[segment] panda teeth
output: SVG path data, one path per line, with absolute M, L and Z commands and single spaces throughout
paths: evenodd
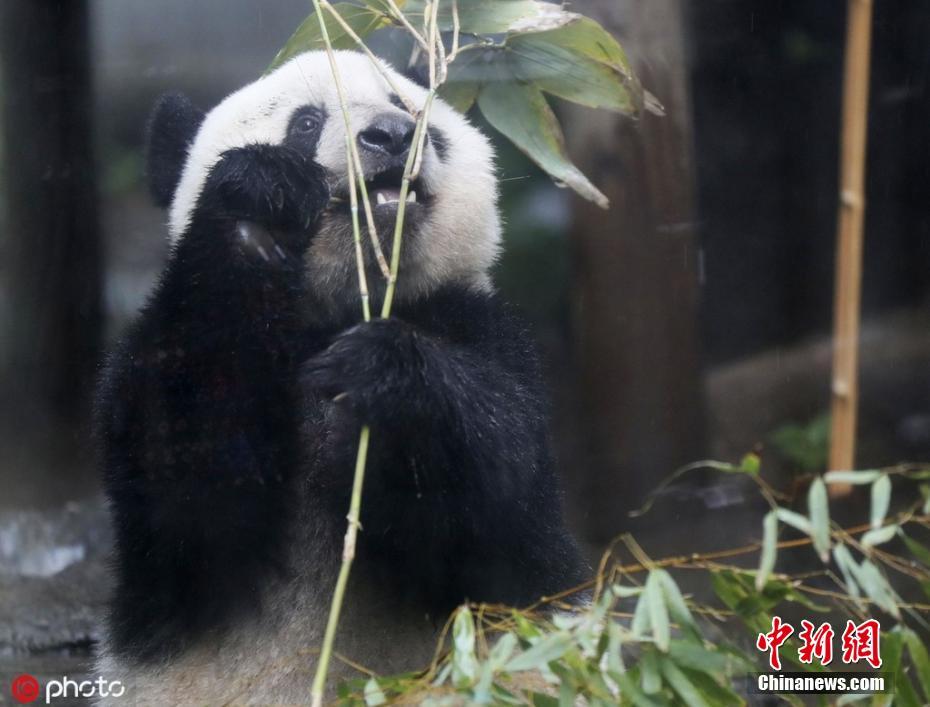
M 409 203 L 416 203 L 417 199 L 417 195 L 415 191 L 410 191 L 407 196 L 406 201 Z
M 376 194 L 377 205 L 387 204 L 387 197 L 383 192 L 379 191 Z

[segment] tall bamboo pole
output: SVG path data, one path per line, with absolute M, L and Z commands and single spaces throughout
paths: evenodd
M 843 92 L 841 154 L 835 285 L 832 393 L 832 417 L 829 467 L 833 470 L 848 470 L 854 468 L 858 393 L 857 375 L 862 263 L 868 94 L 872 12 L 872 0 L 848 0 L 847 32 Z M 833 484 L 834 494 L 848 492 Z

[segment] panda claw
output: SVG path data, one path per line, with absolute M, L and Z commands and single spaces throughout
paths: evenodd
M 274 246 L 275 251 L 279 257 L 282 261 L 286 261 L 287 257 L 285 253 L 280 247 L 277 243 Z

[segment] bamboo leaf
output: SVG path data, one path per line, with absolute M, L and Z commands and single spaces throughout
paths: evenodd
M 647 595 L 643 592 L 637 602 L 631 624 L 631 632 L 634 638 L 641 639 L 649 632 L 651 625 Z
M 930 549 L 919 543 L 910 537 L 898 526 L 898 533 L 904 542 L 908 550 L 916 559 L 930 569 Z
M 814 546 L 820 557 L 822 562 L 826 563 L 829 559 L 831 546 L 829 525 L 830 525 L 828 504 L 826 488 L 822 479 L 818 477 L 812 483 L 808 495 L 808 508 L 813 532 L 811 536 Z
M 375 678 L 371 678 L 366 682 L 364 689 L 364 698 L 366 707 L 376 707 L 382 705 L 387 704 L 387 699 L 384 694 Z
M 512 67 L 518 79 L 532 83 L 545 92 L 588 107 L 608 109 L 627 115 L 637 115 L 643 108 L 643 92 L 622 49 L 615 39 L 595 21 L 585 17 L 578 16 L 557 28 L 546 31 L 516 34 L 507 38 L 503 46 L 509 54 Z
M 652 570 L 647 580 L 644 593 L 648 608 L 650 621 L 656 646 L 663 652 L 668 652 L 670 641 L 670 627 L 668 610 L 656 571 Z
M 870 521 L 872 528 L 879 528 L 882 524 L 889 508 L 892 488 L 891 482 L 888 475 L 884 474 L 872 484 L 871 491 L 871 498 Z
M 757 591 L 761 591 L 765 585 L 774 568 L 776 559 L 777 545 L 778 518 L 775 511 L 769 511 L 763 519 L 763 535 L 759 569 L 756 574 L 755 585 Z
M 453 623 L 453 633 L 452 680 L 454 685 L 459 688 L 467 687 L 473 685 L 478 677 L 478 664 L 475 652 L 475 628 L 471 612 L 467 606 L 463 606 L 458 611 Z
M 918 635 L 911 629 L 903 628 L 901 631 L 903 639 L 915 669 L 916 675 L 922 691 L 926 700 L 930 703 L 930 656 L 924 643 Z
M 808 518 L 800 514 L 785 508 L 777 508 L 776 513 L 779 520 L 809 536 L 813 536 L 813 526 Z
M 900 619 L 900 612 L 896 601 L 897 597 L 885 578 L 874 564 L 868 560 L 864 560 L 858 568 L 856 578 L 865 594 L 881 608 L 896 618 Z
M 680 666 L 710 673 L 723 674 L 727 672 L 733 661 L 731 656 L 715 650 L 710 650 L 694 640 L 684 640 L 678 639 L 671 641 L 669 654 L 676 664 Z
M 886 543 L 895 537 L 898 529 L 898 525 L 890 525 L 873 529 L 865 533 L 862 537 L 860 542 L 866 547 L 871 547 Z
M 862 485 L 872 484 L 883 475 L 882 472 L 875 470 L 865 470 L 861 471 L 828 471 L 823 477 L 824 482 L 828 484 L 841 483 L 839 484 Z
M 856 580 L 856 576 L 858 572 L 858 566 L 846 546 L 842 544 L 836 544 L 833 549 L 833 557 L 844 578 L 847 592 L 854 598 L 859 598 L 861 595 L 859 587 Z
M 565 152 L 563 135 L 558 121 L 540 90 L 528 84 L 490 83 L 481 90 L 477 100 L 481 111 L 490 124 L 504 135 L 557 182 L 568 186 L 584 197 L 604 208 L 609 206 L 608 200 L 570 161 Z
M 678 668 L 671 660 L 661 658 L 660 665 L 661 674 L 674 691 L 681 699 L 683 703 L 689 707 L 709 707 L 708 703 L 702 696 L 700 692 L 688 678 L 683 671 Z
M 655 572 L 658 584 L 664 597 L 667 608 L 672 618 L 682 626 L 692 630 L 695 634 L 699 634 L 699 629 L 676 583 L 669 573 L 663 569 L 656 569 Z
M 474 104 L 480 89 L 480 84 L 472 81 L 456 80 L 448 80 L 440 86 L 438 90 L 439 95 L 444 101 L 463 114 L 467 112 Z
M 556 4 L 531 0 L 458 0 L 458 13 L 461 32 L 470 34 L 493 35 L 514 32 L 539 31 L 558 27 L 579 16 L 574 13 L 566 11 Z M 424 0 L 411 0 L 405 7 L 405 14 L 414 26 L 421 26 L 423 22 Z M 453 28 L 452 2 L 442 2 L 439 8 L 437 21 L 440 30 L 450 32 Z
M 642 675 L 641 683 L 643 692 L 648 695 L 653 695 L 659 693 L 662 687 L 662 683 L 658 665 L 657 654 L 654 650 L 648 650 L 643 652 L 639 665 Z
M 309 15 L 298 27 L 274 58 L 266 72 L 268 73 L 300 54 L 312 50 L 326 49 L 316 12 Z M 333 4 L 333 8 L 362 40 L 377 29 L 387 26 L 388 21 L 384 16 L 365 7 L 346 2 Z M 353 49 L 357 46 L 354 40 L 328 12 L 324 11 L 324 20 L 333 49 Z
M 562 632 L 557 632 L 546 635 L 530 648 L 509 660 L 503 668 L 508 672 L 517 672 L 543 668 L 551 662 L 560 658 L 573 646 L 573 640 L 570 634 Z

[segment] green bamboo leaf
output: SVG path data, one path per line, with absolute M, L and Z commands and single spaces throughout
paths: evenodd
M 557 119 L 540 90 L 527 84 L 491 83 L 483 88 L 478 97 L 478 104 L 483 114 L 490 124 L 509 139 L 523 152 L 555 180 L 570 187 L 582 196 L 605 208 L 609 206 L 608 200 L 570 161 L 565 152 L 563 135 Z
M 647 597 L 645 592 L 643 592 L 637 602 L 631 624 L 631 633 L 634 638 L 641 639 L 648 633 L 651 627 L 650 617 Z
M 364 689 L 364 698 L 366 707 L 376 707 L 382 705 L 387 704 L 387 699 L 384 694 L 375 678 L 371 678 L 366 682 Z
M 861 694 L 846 694 L 839 698 L 836 702 L 837 707 L 841 707 L 845 705 L 853 704 L 871 699 L 874 696 L 870 693 L 863 693 Z
M 629 598 L 635 596 L 639 596 L 643 591 L 642 587 L 619 585 L 621 584 L 615 584 L 610 588 L 614 596 L 621 598 Z
M 892 486 L 889 476 L 884 474 L 872 484 L 871 491 L 871 498 L 870 521 L 872 528 L 879 528 L 882 524 L 887 513 L 890 503 Z
M 898 526 L 898 533 L 904 542 L 909 551 L 916 559 L 930 569 L 930 550 L 910 537 Z
M 855 485 L 863 485 L 872 484 L 884 474 L 876 470 L 864 470 L 862 471 L 830 471 L 823 475 L 824 483 L 831 484 L 837 483 Z
M 463 606 L 457 612 L 453 624 L 452 682 L 458 689 L 473 685 L 478 677 L 478 663 L 475 651 L 475 629 L 472 614 L 467 606 Z
M 785 508 L 776 508 L 776 514 L 779 520 L 809 536 L 813 536 L 813 528 L 810 520 L 806 517 L 800 514 Z
M 574 642 L 570 634 L 563 632 L 556 632 L 546 635 L 531 647 L 509 660 L 504 667 L 505 672 L 519 672 L 527 670 L 537 670 L 545 668 L 549 663 L 560 658 L 573 646 Z
M 728 705 L 744 705 L 745 701 L 734 691 L 729 686 L 717 682 L 709 672 L 697 670 L 683 669 L 682 671 L 713 707 L 722 707 Z
M 448 80 L 440 86 L 438 90 L 439 95 L 444 101 L 463 114 L 467 112 L 475 102 L 480 88 L 480 84 L 472 81 L 456 80 Z
M 854 598 L 859 598 L 861 595 L 859 587 L 855 578 L 858 572 L 858 566 L 846 546 L 842 544 L 836 544 L 833 549 L 833 557 L 843 576 L 847 592 Z
M 532 700 L 533 707 L 558 707 L 559 704 L 558 699 L 548 694 L 536 692 L 531 692 L 530 696 Z
M 653 695 L 659 693 L 662 686 L 662 682 L 658 666 L 657 653 L 653 650 L 645 650 L 641 657 L 639 667 L 642 675 L 641 680 L 641 684 L 643 692 L 648 695 Z
M 926 699 L 930 703 L 930 657 L 923 641 L 912 629 L 902 628 L 901 632 L 903 636 L 904 643 L 907 649 L 916 672 L 916 676 Z
M 816 550 L 822 562 L 826 563 L 829 559 L 831 543 L 830 538 L 830 525 L 829 512 L 826 488 L 821 478 L 817 477 L 812 483 L 808 495 L 808 508 L 813 532 L 811 536 Z
M 532 83 L 545 92 L 588 107 L 608 109 L 627 115 L 637 115 L 643 108 L 644 100 L 642 88 L 633 73 L 622 49 L 615 39 L 594 20 L 578 16 L 560 27 L 547 31 L 516 34 L 508 37 L 504 44 L 517 78 Z
M 319 25 L 319 20 L 314 11 L 298 27 L 274 58 L 266 72 L 267 74 L 301 53 L 312 50 L 321 50 L 326 48 Z M 334 9 L 359 37 L 363 39 L 376 30 L 389 25 L 386 17 L 365 7 L 346 2 L 333 4 Z M 323 10 L 324 20 L 332 45 L 334 49 L 352 49 L 357 47 L 355 42 L 328 12 Z
M 487 662 L 491 666 L 492 670 L 500 670 L 509 661 L 518 645 L 518 641 L 516 637 L 513 633 L 508 632 L 501 636 L 489 653 Z
M 623 697 L 631 702 L 638 707 L 659 707 L 658 703 L 648 697 L 644 691 L 642 690 L 633 676 L 633 671 L 618 675 L 614 674 L 612 677 L 619 687 Z
M 778 518 L 775 511 L 769 511 L 763 519 L 763 535 L 759 569 L 756 574 L 755 585 L 757 591 L 761 591 L 764 587 L 775 566 L 777 547 Z
M 689 707 L 709 707 L 708 703 L 703 697 L 700 692 L 684 673 L 670 660 L 664 658 L 660 660 L 660 666 L 661 674 L 674 691 L 681 699 L 683 703 Z
M 608 644 L 607 653 L 606 668 L 611 675 L 615 676 L 625 673 L 625 667 L 622 654 L 623 638 L 623 633 L 619 624 L 614 621 L 610 621 L 607 625 Z
M 458 0 L 457 5 L 461 32 L 469 34 L 492 35 L 514 32 L 539 31 L 560 26 L 576 18 L 577 14 L 563 10 L 560 5 L 536 0 Z M 411 0 L 406 4 L 404 13 L 415 27 L 423 26 L 424 0 Z M 449 31 L 453 30 L 453 13 L 452 2 L 444 2 L 440 4 L 437 20 L 440 31 Z
M 879 570 L 873 563 L 866 559 L 859 565 L 856 578 L 864 593 L 882 609 L 896 618 L 900 620 L 900 611 L 897 605 L 897 596 Z
M 657 578 L 657 582 L 664 597 L 666 605 L 671 616 L 678 624 L 693 631 L 695 634 L 699 634 L 699 629 L 676 583 L 669 573 L 663 569 L 653 570 Z
M 898 525 L 889 525 L 870 530 L 863 535 L 860 542 L 866 547 L 873 547 L 887 542 L 894 538 L 898 529 Z
M 653 633 L 653 638 L 657 647 L 663 652 L 667 652 L 670 644 L 670 626 L 668 610 L 665 599 L 656 571 L 654 570 L 650 572 L 645 586 L 644 597 L 646 599 Z
M 930 484 L 922 484 L 918 487 L 924 499 L 924 503 L 922 507 L 922 513 L 926 515 L 930 514 Z
M 710 650 L 694 640 L 675 639 L 671 641 L 669 654 L 676 664 L 682 667 L 718 674 L 725 674 L 729 669 L 733 661 L 731 656 L 716 650 Z

